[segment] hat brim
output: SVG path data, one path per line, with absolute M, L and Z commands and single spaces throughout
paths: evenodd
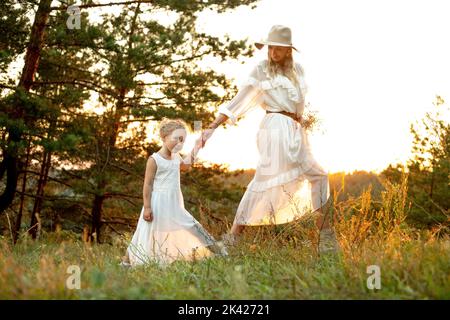
M 255 42 L 254 44 L 258 49 L 262 49 L 264 46 L 265 45 L 281 46 L 286 47 L 291 47 L 298 52 L 298 51 L 294 46 L 281 43 L 275 42 L 259 41 L 261 42 Z

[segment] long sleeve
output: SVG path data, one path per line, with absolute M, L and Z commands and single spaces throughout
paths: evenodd
M 309 91 L 308 85 L 305 79 L 305 72 L 303 67 L 300 63 L 296 62 L 295 65 L 297 69 L 299 83 L 301 98 L 301 103 L 299 103 L 296 107 L 296 113 L 299 117 L 303 114 L 305 106 L 307 103 L 307 97 L 308 89 Z
M 308 85 L 308 84 L 305 79 L 305 71 L 303 67 L 300 63 L 296 62 L 295 65 L 296 66 L 300 84 L 301 93 L 303 98 L 305 98 L 306 95 L 309 90 Z
M 226 103 L 221 105 L 218 110 L 218 113 L 222 113 L 228 117 L 227 123 L 231 124 L 235 124 L 238 118 L 239 118 L 248 112 L 253 109 L 261 103 L 263 98 L 262 91 L 259 85 L 257 65 L 252 71 L 244 84 L 240 88 L 238 92 L 233 99 Z

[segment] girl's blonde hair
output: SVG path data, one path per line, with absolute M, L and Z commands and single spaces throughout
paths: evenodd
M 267 51 L 268 53 L 268 70 L 270 75 L 273 76 L 277 74 L 283 74 L 286 76 L 297 86 L 299 85 L 298 79 L 298 75 L 299 76 L 295 67 L 293 58 L 292 53 L 292 48 L 289 48 L 287 55 L 284 60 L 282 64 L 279 64 L 275 62 L 271 59 L 269 51 Z
M 163 118 L 160 122 L 158 128 L 159 135 L 161 139 L 163 139 L 174 131 L 178 129 L 183 129 L 187 132 L 189 132 L 189 128 L 188 126 L 184 120 L 179 118 L 175 119 Z

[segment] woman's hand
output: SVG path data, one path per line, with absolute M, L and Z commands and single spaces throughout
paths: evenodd
M 152 208 L 150 207 L 148 208 L 144 208 L 144 212 L 143 217 L 144 220 L 150 222 L 153 220 L 153 215 Z

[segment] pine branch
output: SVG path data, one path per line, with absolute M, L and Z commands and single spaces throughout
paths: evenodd
M 96 186 L 88 180 L 87 180 L 83 177 L 70 172 L 63 168 L 62 167 L 62 172 L 63 172 L 68 175 L 78 179 L 86 181 L 89 184 L 94 188 Z
M 115 167 L 133 176 L 135 176 L 141 178 L 141 175 L 138 174 L 127 169 L 116 164 L 111 163 L 109 164 L 113 167 Z
M 63 181 L 56 178 L 54 178 L 50 176 L 46 177 L 51 180 L 59 183 L 63 185 L 67 186 L 71 188 L 73 188 L 73 186 Z M 20 170 L 19 173 L 30 173 L 38 176 L 42 174 L 40 173 L 35 171 L 29 170 Z
M 102 220 L 102 223 L 107 225 L 107 227 L 111 228 L 112 231 L 123 237 L 124 235 L 124 234 L 118 231 L 113 227 L 112 226 L 111 224 L 115 222 L 106 221 Z M 130 225 L 126 223 L 122 223 L 128 226 L 130 226 Z
M 200 58 L 206 55 L 208 55 L 212 53 L 211 51 L 208 51 L 201 54 L 195 55 L 194 55 L 180 59 L 173 60 L 168 64 L 172 64 L 178 62 L 194 60 L 198 58 Z M 156 67 L 161 66 L 165 66 L 169 63 L 165 62 L 161 62 L 163 63 L 153 64 L 149 66 L 143 66 L 142 68 L 138 68 L 136 71 L 138 75 L 140 71 L 144 71 L 153 69 Z
M 106 198 L 124 198 L 125 200 L 129 198 L 136 199 L 140 199 L 143 197 L 141 196 L 130 195 L 126 194 L 117 192 L 106 192 L 102 195 Z
M 95 76 L 99 77 L 103 77 L 104 76 L 99 73 L 93 72 L 88 70 L 79 68 L 74 66 L 68 65 L 62 65 L 55 62 L 50 61 L 46 61 L 47 64 L 59 67 L 62 69 L 66 69 L 75 70 L 80 72 L 89 74 Z
M 81 5 L 77 5 L 76 7 L 80 9 L 89 8 L 103 7 L 107 6 L 126 5 L 134 4 L 139 3 L 146 3 L 150 4 L 154 1 L 150 0 L 137 0 L 133 1 L 113 2 L 101 4 L 96 3 Z M 69 7 L 70 6 L 62 6 L 60 7 L 51 7 L 51 10 L 62 10 L 66 11 Z
M 163 85 L 174 86 L 181 85 L 179 86 L 183 86 L 186 84 L 182 84 L 177 82 L 156 82 L 150 83 L 136 82 L 136 86 L 152 86 Z
M 118 95 L 112 90 L 105 88 L 102 87 L 94 82 L 89 80 L 77 79 L 73 79 L 71 80 L 49 81 L 41 81 L 35 82 L 34 81 L 33 86 L 58 85 L 70 84 L 75 85 L 80 85 L 84 87 L 100 93 L 103 93 L 114 97 Z
M 136 220 L 134 219 L 127 219 L 131 222 L 125 222 L 118 220 L 102 220 L 102 223 L 107 224 L 118 224 L 130 226 L 130 223 L 132 223 Z
M 38 199 L 38 198 L 41 199 L 48 201 L 55 201 L 62 200 L 74 202 L 78 203 L 81 201 L 78 199 L 76 199 L 68 197 L 52 196 L 44 195 L 40 196 L 26 192 L 22 192 L 21 190 L 16 190 L 16 194 L 17 193 L 20 195 L 24 195 L 31 198 Z
M 0 83 L 0 88 L 8 89 L 16 91 L 17 89 L 17 87 L 7 85 Z

